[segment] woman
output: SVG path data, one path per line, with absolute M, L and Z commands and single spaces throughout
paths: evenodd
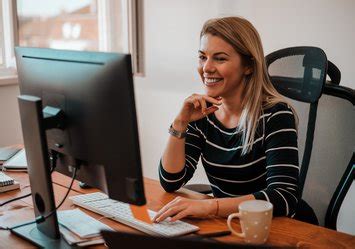
M 274 206 L 274 216 L 293 216 L 298 202 L 298 177 L 299 173 L 296 120 L 294 111 L 273 87 L 268 76 L 261 41 L 258 33 L 249 21 L 238 17 L 226 17 L 209 20 L 205 23 L 200 34 L 199 64 L 198 70 L 205 88 L 205 95 L 193 94 L 185 99 L 181 109 L 169 129 L 170 136 L 159 166 L 160 183 L 167 192 L 172 192 L 184 186 L 192 176 L 200 158 L 204 167 L 213 191 L 215 199 L 203 200 L 195 200 L 179 197 L 164 206 L 157 214 L 153 221 L 158 222 L 170 217 L 172 222 L 188 216 L 203 217 L 213 215 L 225 217 L 232 213 L 237 212 L 239 203 L 246 200 L 258 199 L 270 201 Z

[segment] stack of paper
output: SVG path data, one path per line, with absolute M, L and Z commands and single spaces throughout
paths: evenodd
M 2 172 L 0 170 L 0 193 L 20 188 L 20 184 L 18 182 L 14 181 L 14 179 L 8 176 Z
M 8 170 L 23 171 L 27 171 L 27 160 L 26 156 L 25 149 L 23 149 L 19 151 L 8 160 L 7 161 L 3 163 L 3 170 Z
M 16 145 L 15 146 L 11 146 L 3 147 L 0 148 L 0 166 L 12 157 L 18 152 L 21 150 L 21 147 Z
M 109 230 L 113 231 L 110 227 L 97 220 L 86 214 L 79 209 L 72 210 L 58 211 L 58 216 L 59 224 L 61 225 L 60 230 L 63 236 L 67 242 L 71 245 L 85 246 L 99 244 L 105 243 L 100 234 L 100 230 Z

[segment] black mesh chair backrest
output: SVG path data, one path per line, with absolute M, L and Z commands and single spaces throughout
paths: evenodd
M 300 101 L 310 103 L 316 102 L 321 96 L 326 77 L 328 61 L 324 51 L 319 48 L 313 47 L 293 47 L 291 48 L 287 48 L 276 51 L 266 56 L 266 61 L 268 68 L 268 72 L 272 82 L 277 90 L 286 97 Z
M 299 133 L 299 152 L 301 161 L 300 180 L 300 192 L 302 193 L 307 173 L 312 150 L 314 132 L 318 101 L 323 91 L 326 79 L 328 62 L 326 55 L 322 49 L 315 47 L 292 47 L 276 51 L 266 56 L 265 58 L 268 69 L 269 76 L 273 84 L 277 91 L 286 97 L 296 101 L 306 103 L 306 107 L 302 107 L 300 113 L 306 113 L 309 105 L 309 112 L 308 117 L 301 116 L 299 121 L 308 120 L 306 127 L 304 122 L 300 122 L 301 133 Z M 304 133 L 304 127 L 306 132 Z

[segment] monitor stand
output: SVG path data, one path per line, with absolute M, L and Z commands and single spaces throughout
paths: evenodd
M 29 241 L 37 246 L 44 248 L 59 248 L 63 249 L 72 248 L 76 248 L 78 247 L 73 247 L 68 244 L 60 234 L 59 236 L 61 237 L 54 239 L 52 238 L 43 233 L 37 228 L 37 224 L 35 223 L 33 224 L 32 224 L 17 228 L 11 230 L 11 232 L 20 237 L 24 239 Z
M 24 143 L 26 150 L 26 155 L 28 163 L 28 171 L 30 182 L 35 217 L 45 216 L 52 212 L 56 208 L 52 184 L 46 135 L 45 130 L 53 128 L 58 128 L 62 124 L 64 119 L 60 110 L 53 108 L 49 108 L 49 114 L 45 112 L 45 118 L 42 109 L 42 102 L 40 98 L 32 96 L 22 95 L 18 97 Z M 11 232 L 33 243 L 38 246 L 48 248 L 71 248 L 64 240 L 60 234 L 56 211 L 42 222 L 23 226 L 12 229 Z

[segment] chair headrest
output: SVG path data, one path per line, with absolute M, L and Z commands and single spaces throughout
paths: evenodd
M 325 53 L 322 49 L 315 47 L 290 47 L 273 52 L 265 57 L 269 75 L 271 81 L 275 87 L 282 95 L 299 101 L 311 103 L 316 102 L 321 96 L 326 79 L 328 61 Z

